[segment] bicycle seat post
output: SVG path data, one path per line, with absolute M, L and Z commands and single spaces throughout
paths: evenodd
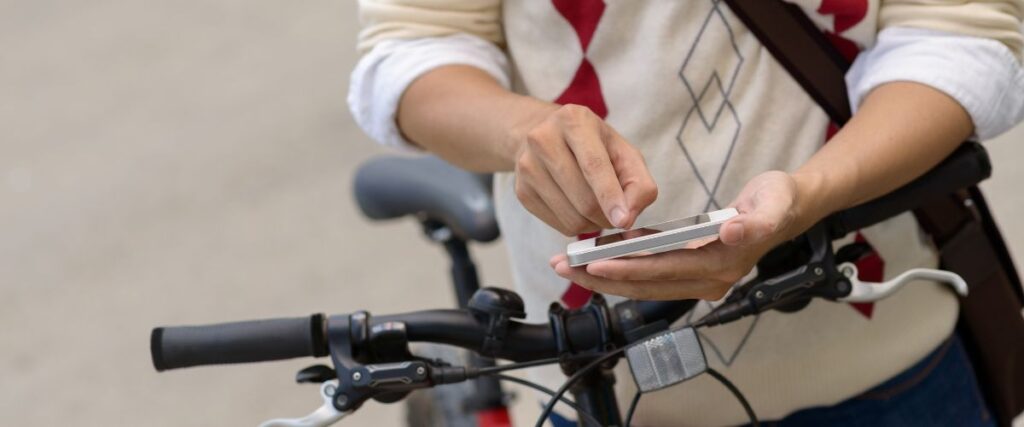
M 441 222 L 421 216 L 420 220 L 425 236 L 432 241 L 442 244 L 451 261 L 450 272 L 458 308 L 467 308 L 471 299 L 481 287 L 476 266 L 469 252 L 467 241 L 452 232 L 451 228 Z M 477 413 L 492 409 L 505 407 L 508 397 L 502 389 L 499 380 L 493 377 L 483 377 L 473 380 L 475 392 L 470 400 L 465 403 L 466 409 Z M 468 365 L 479 368 L 496 366 L 496 362 L 490 358 L 473 353 L 469 355 Z
M 473 294 L 480 288 L 479 278 L 476 266 L 469 252 L 467 242 L 453 233 L 449 227 L 438 221 L 430 219 L 420 219 L 424 234 L 432 241 L 439 243 L 443 246 L 451 261 L 450 272 L 459 308 L 465 308 Z

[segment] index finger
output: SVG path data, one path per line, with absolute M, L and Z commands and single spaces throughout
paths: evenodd
M 658 189 L 641 153 L 613 129 L 608 127 L 606 141 L 610 158 L 616 171 L 617 176 L 623 191 L 631 224 L 633 219 L 656 200 L 658 193 Z
M 582 172 L 585 179 L 591 188 L 602 210 L 611 224 L 621 228 L 627 227 L 631 221 L 622 188 L 602 137 L 601 129 L 603 125 L 597 117 L 581 119 L 589 122 L 567 128 L 564 137 L 570 148 Z

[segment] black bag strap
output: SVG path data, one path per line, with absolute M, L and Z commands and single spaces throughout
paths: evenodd
M 844 77 L 850 65 L 828 41 L 798 6 L 776 0 L 725 0 L 735 14 L 761 42 L 773 56 L 828 115 L 834 123 L 840 126 L 846 123 L 852 116 Z
M 975 186 L 914 210 L 923 228 L 931 235 L 940 249 L 943 267 L 960 274 L 971 284 L 971 294 L 961 302 L 961 328 L 969 334 L 964 339 L 987 397 L 995 412 L 1000 425 L 1008 426 L 1016 415 L 1024 409 L 1024 334 L 1024 322 L 1020 311 L 1024 301 L 1020 279 L 980 190 Z M 852 116 L 845 83 L 845 73 L 849 65 L 799 7 L 779 0 L 724 0 L 736 15 L 838 126 L 845 124 Z

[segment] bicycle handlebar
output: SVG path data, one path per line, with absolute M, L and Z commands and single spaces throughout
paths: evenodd
M 326 320 L 321 314 L 309 317 L 252 321 L 200 326 L 154 328 L 151 338 L 151 348 L 154 365 L 158 371 L 192 366 L 266 361 L 300 357 L 329 355 L 326 340 Z M 851 231 L 875 224 L 885 219 L 915 208 L 942 195 L 974 185 L 990 176 L 991 165 L 983 147 L 976 143 L 965 143 L 939 165 L 921 177 L 890 194 L 875 200 L 833 215 L 826 221 L 832 238 L 840 237 Z M 487 331 L 471 314 L 463 310 L 430 310 L 404 314 L 371 317 L 370 327 L 391 322 L 405 323 L 409 340 L 449 344 L 481 352 Z M 547 325 L 528 324 L 512 321 L 501 350 L 493 356 L 518 361 L 556 356 L 557 350 L 552 329 Z M 600 342 L 601 326 L 584 315 L 567 323 L 565 334 L 572 348 L 588 349 Z M 670 302 L 635 302 L 637 314 L 648 323 L 664 320 L 671 323 L 689 309 L 685 301 Z
M 270 361 L 302 357 L 321 357 L 329 354 L 324 332 L 330 319 L 319 314 L 306 317 L 261 320 L 194 326 L 159 327 L 154 329 L 151 336 L 151 348 L 153 363 L 158 371 L 196 366 Z M 482 351 L 486 335 L 486 328 L 466 310 L 443 309 L 411 312 L 403 314 L 370 316 L 370 329 L 394 322 L 404 323 L 409 342 L 427 342 L 457 346 L 478 352 Z M 530 324 L 512 321 L 509 325 L 504 346 L 493 356 L 514 361 L 535 360 L 557 356 L 556 342 L 549 324 Z M 636 301 L 633 316 L 648 323 L 664 320 L 670 323 L 681 317 L 692 303 L 688 301 Z M 580 316 L 567 319 L 566 334 L 572 349 L 592 349 L 600 342 L 602 329 L 592 317 Z
M 481 352 L 486 336 L 486 327 L 481 324 L 466 310 L 453 309 L 419 311 L 403 314 L 372 316 L 370 322 L 370 328 L 393 322 L 405 323 L 407 336 L 410 342 L 427 342 L 457 346 L 477 352 Z M 505 359 L 518 361 L 538 359 L 555 356 L 556 349 L 551 330 L 547 324 L 532 324 L 510 321 L 504 347 L 495 356 Z M 580 324 L 573 328 L 573 336 L 581 345 L 597 333 L 597 324 L 586 325 Z
M 954 191 L 965 189 L 990 177 L 992 170 L 991 163 L 986 151 L 981 144 L 974 142 L 966 142 L 940 163 L 922 176 L 892 192 L 869 202 L 832 214 L 827 221 L 830 236 L 834 239 L 841 238 L 850 232 L 871 226 L 896 215 L 925 205 Z

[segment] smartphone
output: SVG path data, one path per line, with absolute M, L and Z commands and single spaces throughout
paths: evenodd
M 633 255 L 648 255 L 683 248 L 689 242 L 718 235 L 721 224 L 738 215 L 738 211 L 734 207 L 720 210 L 638 228 L 628 230 L 571 243 L 567 247 L 567 255 L 570 266 L 575 267 L 598 261 Z

